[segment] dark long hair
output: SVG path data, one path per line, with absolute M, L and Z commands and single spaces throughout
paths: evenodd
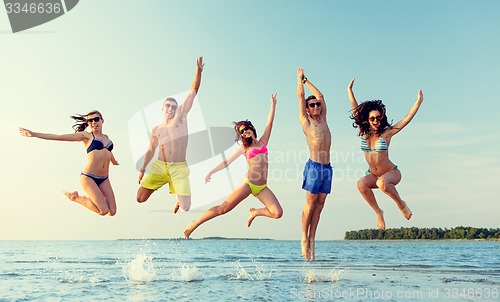
M 243 121 L 233 122 L 234 126 L 234 129 L 236 133 L 236 136 L 235 141 L 240 141 L 241 139 L 245 147 L 248 147 L 244 140 L 242 139 L 240 131 L 240 128 L 243 126 L 247 127 L 247 126 L 251 129 L 254 134 L 255 137 L 257 137 L 256 129 L 255 128 L 251 122 L 252 121 L 246 120 Z
M 388 122 L 386 114 L 386 110 L 384 105 L 381 100 L 374 100 L 370 101 L 366 101 L 360 104 L 355 108 L 352 111 L 350 118 L 354 120 L 353 127 L 359 129 L 358 135 L 362 137 L 370 137 L 370 125 L 368 121 L 370 111 L 376 110 L 380 112 L 383 118 L 380 121 L 380 125 L 381 125 L 377 131 L 377 135 L 381 135 L 386 129 L 393 126 Z
M 95 110 L 92 111 L 85 115 L 78 114 L 70 117 L 71 118 L 75 120 L 75 124 L 71 127 L 75 130 L 75 134 L 77 132 L 81 132 L 85 130 L 88 127 L 87 118 L 90 115 L 97 114 L 99 115 L 101 119 L 103 119 L 102 115 L 99 111 Z

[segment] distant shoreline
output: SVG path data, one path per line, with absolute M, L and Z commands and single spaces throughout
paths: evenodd
M 443 228 L 419 228 L 415 227 L 407 228 L 395 228 L 383 230 L 375 229 L 367 229 L 355 231 L 349 231 L 345 233 L 344 240 L 465 240 L 488 241 L 496 241 L 500 240 L 500 229 L 469 227 L 460 226 L 451 229 Z

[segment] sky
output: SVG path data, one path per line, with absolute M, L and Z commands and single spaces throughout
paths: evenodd
M 216 156 L 191 169 L 192 211 L 172 214 L 175 199 L 164 186 L 144 204 L 137 204 L 137 150 L 146 150 L 148 144 L 134 131 L 154 120 L 154 104 L 167 96 L 181 95 L 188 90 L 194 77 L 196 57 L 203 56 L 205 64 L 202 81 L 190 122 L 201 130 L 211 127 L 231 127 L 231 121 L 250 119 L 261 134 L 265 125 L 272 92 L 279 94 L 275 122 L 269 145 L 269 186 L 278 198 L 284 210 L 283 218 L 276 220 L 258 217 L 250 228 L 245 227 L 249 208 L 261 205 L 252 195 L 229 213 L 204 224 L 192 234 L 192 239 L 210 236 L 299 240 L 301 235 L 301 216 L 306 194 L 301 188 L 303 167 L 308 158 L 306 141 L 299 123 L 296 90 L 296 70 L 300 65 L 308 78 L 325 96 L 332 139 L 331 158 L 335 172 L 332 193 L 328 196 L 317 232 L 317 240 L 342 240 L 346 231 L 376 227 L 375 214 L 357 191 L 356 182 L 367 168 L 349 113 L 347 85 L 356 76 L 354 90 L 358 101 L 382 99 L 387 108 L 388 119 L 396 122 L 404 117 L 415 101 L 419 89 L 423 90 L 424 102 L 412 122 L 391 140 L 390 158 L 402 171 L 403 178 L 397 189 L 413 211 L 413 217 L 407 222 L 389 197 L 377 191 L 375 196 L 384 212 L 387 228 L 470 226 L 492 228 L 500 227 L 499 159 L 496 152 L 500 147 L 497 115 L 500 109 L 496 88 L 500 79 L 499 1 L 313 1 L 153 1 L 85 0 L 59 18 L 26 31 L 12 33 L 5 9 L 0 9 L 0 75 L 1 127 L 4 132 L 0 162 L 1 171 L 0 240 L 91 240 L 133 238 L 180 238 L 186 226 L 208 208 L 222 201 L 232 188 L 228 183 L 241 180 L 246 168 L 243 158 L 205 185 L 202 177 L 222 158 Z M 56 142 L 22 137 L 17 130 L 21 126 L 37 132 L 63 134 L 72 132 L 70 115 L 88 112 L 97 108 L 104 116 L 103 130 L 114 142 L 114 154 L 121 165 L 110 167 L 110 178 L 117 201 L 118 213 L 113 217 L 101 217 L 66 199 L 61 191 L 82 190 L 78 177 L 87 160 L 82 143 Z M 140 112 L 147 121 L 136 121 Z M 199 192 L 218 192 L 212 197 Z

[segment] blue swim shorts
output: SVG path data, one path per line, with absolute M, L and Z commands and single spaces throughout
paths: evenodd
M 318 194 L 319 192 L 329 194 L 331 191 L 331 187 L 333 174 L 333 170 L 330 164 L 323 164 L 315 162 L 309 159 L 305 166 L 303 174 L 304 178 L 302 189 L 306 190 L 314 194 Z

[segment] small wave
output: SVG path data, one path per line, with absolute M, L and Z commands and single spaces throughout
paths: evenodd
M 463 279 L 454 277 L 452 278 L 444 278 L 442 281 L 442 283 L 481 283 L 488 282 L 488 279 L 484 278 L 474 279 Z
M 183 281 L 187 282 L 196 281 L 200 281 L 204 279 L 196 266 L 181 265 L 183 266 L 179 267 L 178 274 L 176 274 L 172 273 L 171 278 L 175 281 Z
M 152 281 L 156 274 L 153 265 L 151 257 L 143 253 L 141 253 L 136 256 L 137 257 L 130 262 L 125 264 L 122 268 L 125 278 L 130 281 L 147 283 Z
M 13 272 L 10 272 L 6 273 L 2 273 L 1 272 L 0 277 L 16 277 L 23 276 L 23 274 Z
M 68 275 L 64 277 L 63 278 L 62 283 L 90 283 L 94 284 L 104 282 L 106 280 L 95 277 L 82 276 L 74 275 Z

